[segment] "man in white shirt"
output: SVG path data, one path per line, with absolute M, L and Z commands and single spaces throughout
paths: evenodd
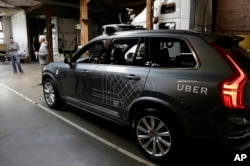
M 45 36 L 40 36 L 39 39 L 40 45 L 39 52 L 35 54 L 39 57 L 38 60 L 39 58 L 39 62 L 41 66 L 41 73 L 43 70 L 44 66 L 48 64 L 48 49 L 46 40 Z M 42 83 L 39 83 L 39 85 L 42 85 Z

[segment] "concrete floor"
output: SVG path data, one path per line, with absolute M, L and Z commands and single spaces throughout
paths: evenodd
M 39 64 L 35 62 L 25 63 L 22 66 L 24 73 L 13 74 L 11 63 L 0 63 L 0 126 L 0 165 L 3 166 L 53 166 L 95 166 L 104 165 L 111 166 L 122 165 L 126 166 L 131 165 L 137 166 L 154 164 L 145 159 L 133 146 L 133 143 L 129 143 L 129 136 L 123 140 L 119 140 L 121 136 L 112 136 L 109 132 L 103 131 L 100 126 L 93 128 L 96 124 L 91 124 L 91 118 L 97 120 L 90 115 L 84 115 L 78 110 L 68 106 L 65 111 L 57 112 L 48 108 L 44 101 L 42 93 L 42 86 L 37 85 L 40 81 L 40 69 Z M 113 139 L 117 139 L 120 144 L 130 144 L 124 146 L 129 148 L 125 152 L 120 152 L 118 144 L 113 144 Z M 115 127 L 108 122 L 103 121 L 104 125 L 113 126 L 115 131 Z M 80 116 L 88 116 L 86 122 Z M 95 135 L 92 131 L 94 130 L 102 136 Z M 133 156 L 129 153 L 139 153 Z M 112 142 L 112 145 L 107 145 Z M 54 112 L 57 116 L 53 115 Z

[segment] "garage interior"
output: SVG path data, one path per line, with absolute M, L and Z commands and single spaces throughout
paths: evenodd
M 108 24 L 119 23 L 119 13 L 123 12 L 127 12 L 125 8 L 129 8 L 133 7 L 134 13 L 139 12 L 145 7 L 146 1 L 137 0 L 133 1 L 129 0 L 123 1 L 114 1 L 112 0 L 104 1 L 90 0 L 92 1 L 82 0 L 76 0 L 69 2 L 65 0 L 60 1 L 58 0 L 24 0 L 20 1 L 12 0 L 0 0 L 0 13 L 1 17 L 11 17 L 21 10 L 25 11 L 26 18 L 27 24 L 28 46 L 28 51 L 30 55 L 30 59 L 35 62 L 35 57 L 32 50 L 34 37 L 38 35 L 43 33 L 45 28 L 48 33 L 47 35 L 48 47 L 52 49 L 52 33 L 53 23 L 50 21 L 54 18 L 62 18 L 70 20 L 75 20 L 75 23 L 78 23 L 82 27 L 79 31 L 77 35 L 77 45 L 81 45 L 85 43 L 97 35 L 101 34 L 101 29 L 103 25 Z M 89 28 L 89 24 L 94 24 L 96 29 L 93 35 L 89 34 Z M 67 52 L 74 51 L 78 48 L 74 47 L 64 51 Z M 50 51 L 50 62 L 54 61 L 53 60 L 53 51 Z M 70 29 L 76 29 L 74 24 L 69 29 L 68 24 L 65 30 Z M 62 40 L 58 39 L 59 45 Z
M 0 62 L 0 70 L 5 72 L 0 72 L 0 101 L 1 105 L 0 118 L 0 165 L 13 166 L 11 165 L 27 166 L 31 165 L 42 166 L 46 165 L 61 166 L 80 166 L 84 165 L 91 166 L 105 165 L 110 166 L 116 165 L 123 166 L 132 165 L 136 166 L 151 165 L 158 165 L 144 157 L 137 149 L 131 140 L 129 131 L 125 128 L 79 110 L 68 106 L 62 111 L 56 111 L 48 109 L 42 95 L 42 87 L 37 85 L 40 80 L 40 68 L 34 55 L 32 50 L 34 37 L 43 33 L 45 28 L 50 34 L 47 38 L 51 48 L 53 43 L 52 40 L 53 36 L 52 31 L 53 25 L 51 21 L 53 17 L 62 18 L 69 20 L 76 20 L 77 24 L 86 24 L 85 27 L 92 21 L 95 26 L 95 33 L 89 30 L 77 31 L 78 37 L 73 44 L 72 48 L 64 50 L 59 46 L 59 51 L 64 53 L 75 51 L 78 44 L 82 45 L 97 35 L 102 33 L 102 26 L 106 24 L 114 24 L 119 23 L 119 13 L 123 12 L 127 12 L 126 8 L 133 8 L 135 14 L 139 14 L 146 6 L 150 0 L 43 0 L 0 0 L 0 17 L 11 17 L 21 10 L 25 11 L 27 23 L 28 39 L 29 60 L 21 65 L 24 70 L 24 74 L 12 75 L 11 62 Z M 214 16 L 214 31 L 217 33 L 241 35 L 250 40 L 250 18 L 249 16 L 250 4 L 247 0 L 243 0 L 239 2 L 234 0 L 213 0 L 216 13 Z M 202 165 L 213 165 L 214 161 L 223 160 L 228 160 L 228 156 L 219 152 L 207 152 L 200 155 L 198 151 L 195 156 L 188 156 L 187 160 L 183 161 L 186 165 L 191 164 Z M 56 61 L 53 57 L 53 50 L 51 49 L 50 56 L 50 61 Z M 244 45 L 246 49 L 250 49 L 250 43 L 248 40 Z M 70 24 L 74 30 L 76 25 Z M 64 40 L 59 39 L 58 44 Z
M 1 18 L 6 17 L 11 17 L 21 10 L 25 11 L 27 26 L 28 44 L 27 49 L 30 56 L 29 57 L 31 61 L 36 61 L 35 57 L 32 51 L 34 36 L 38 36 L 43 33 L 44 29 L 48 32 L 47 39 L 50 52 L 49 61 L 53 62 L 53 53 L 52 49 L 53 45 L 52 36 L 52 29 L 54 25 L 51 21 L 54 18 L 74 19 L 79 25 L 81 27 L 77 33 L 77 38 L 74 44 L 71 43 L 74 47 L 64 51 L 65 45 L 61 44 L 62 45 L 59 51 L 70 52 L 74 52 L 78 46 L 84 44 L 91 39 L 102 33 L 102 26 L 108 24 L 116 24 L 120 23 L 119 14 L 129 12 L 125 9 L 133 9 L 133 13 L 136 15 L 140 13 L 146 6 L 152 6 L 153 0 L 99 0 L 76 0 L 69 2 L 65 0 L 0 0 L 0 14 Z M 247 12 L 250 7 L 246 0 L 244 0 L 239 3 L 232 0 L 227 1 L 225 0 L 219 1 L 212 0 L 213 8 L 212 32 L 219 33 L 229 33 L 238 35 L 242 35 L 248 39 L 249 39 L 249 29 L 250 19 Z M 147 10 L 147 17 L 152 17 L 152 10 Z M 152 22 L 148 21 L 147 29 L 152 29 Z M 65 42 L 60 37 L 58 40 L 58 44 Z M 249 43 L 244 43 L 244 47 L 250 48 Z M 76 25 L 72 25 L 71 28 L 76 29 Z M 227 17 L 229 12 L 231 14 L 231 18 Z M 70 29 L 69 25 L 66 29 Z

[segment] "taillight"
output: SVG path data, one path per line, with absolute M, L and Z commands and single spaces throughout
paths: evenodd
M 247 78 L 243 71 L 240 68 L 233 60 L 230 56 L 226 54 L 226 56 L 233 65 L 235 69 L 235 74 L 230 78 L 222 82 L 221 86 L 222 90 L 222 97 L 223 105 L 227 107 L 234 108 L 243 108 L 245 107 L 243 101 L 243 94 L 245 83 L 246 85 Z
M 228 54 L 227 52 L 222 49 L 218 46 L 216 45 L 212 45 L 221 53 L 222 53 L 233 67 L 234 68 L 234 72 L 233 76 L 223 81 L 220 85 L 220 89 L 222 100 L 223 106 L 231 108 L 240 109 L 245 108 L 244 102 L 244 96 L 243 98 L 244 92 L 244 87 L 247 81 L 247 77 L 243 71 L 242 70 Z

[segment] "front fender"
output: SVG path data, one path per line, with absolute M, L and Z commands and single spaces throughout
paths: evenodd
M 57 90 L 58 94 L 62 97 L 63 97 L 61 93 L 60 85 L 59 84 L 57 80 L 57 77 L 54 75 L 55 74 L 47 70 L 44 70 L 42 74 L 42 83 L 44 83 L 44 81 L 48 78 L 52 79 L 53 80 L 53 84 Z

